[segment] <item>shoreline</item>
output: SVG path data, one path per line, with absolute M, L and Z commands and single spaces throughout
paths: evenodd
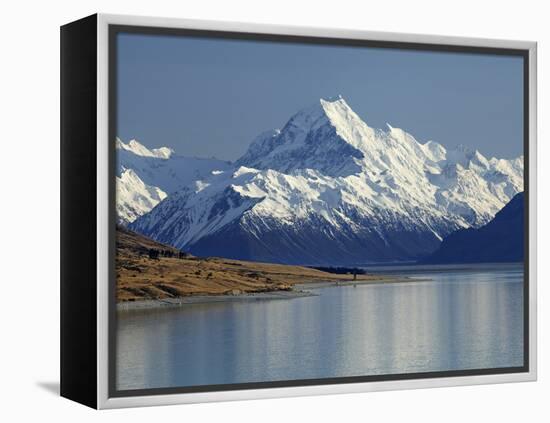
M 317 294 L 300 290 L 291 290 L 289 291 L 256 292 L 237 294 L 224 294 L 196 295 L 173 298 L 144 300 L 136 301 L 127 301 L 116 304 L 117 311 L 146 310 L 146 309 L 167 308 L 179 307 L 192 304 L 220 303 L 244 301 L 279 300 L 285 300 L 295 298 L 299 298 L 317 296 Z
M 319 289 L 331 287 L 340 287 L 370 285 L 384 284 L 401 283 L 411 283 L 431 281 L 431 278 L 415 278 L 404 276 L 400 276 L 392 278 L 381 274 L 382 278 L 370 280 L 359 280 L 337 281 L 325 281 L 306 283 L 300 283 L 293 285 L 298 289 Z
M 310 297 L 320 295 L 306 290 L 309 289 L 319 289 L 331 287 L 344 287 L 364 285 L 396 283 L 409 283 L 429 281 L 430 279 L 424 278 L 420 279 L 407 277 L 391 278 L 384 277 L 376 280 L 360 280 L 328 281 L 304 283 L 295 284 L 292 290 L 277 290 L 265 292 L 255 292 L 236 294 L 214 294 L 196 295 L 173 298 L 141 300 L 137 301 L 125 301 L 116 304 L 117 311 L 149 310 L 154 309 L 173 308 L 195 304 L 221 303 L 245 301 L 280 300 L 289 300 L 289 299 Z

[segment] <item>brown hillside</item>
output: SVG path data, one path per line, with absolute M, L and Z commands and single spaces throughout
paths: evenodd
M 194 295 L 213 295 L 290 290 L 294 284 L 327 281 L 341 281 L 351 279 L 350 275 L 338 275 L 304 267 L 242 261 L 219 258 L 200 258 L 187 255 L 179 259 L 179 250 L 167 245 L 162 244 L 124 228 L 118 226 L 116 235 L 117 245 L 116 265 L 117 287 L 117 302 L 151 299 L 173 298 Z M 175 256 L 171 257 L 159 256 L 158 260 L 149 257 L 149 249 L 160 251 L 169 251 Z M 357 281 L 380 279 L 379 276 L 357 275 Z

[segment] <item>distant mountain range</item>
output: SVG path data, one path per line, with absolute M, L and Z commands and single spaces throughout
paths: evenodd
M 118 223 L 126 225 L 149 211 L 168 195 L 198 180 L 208 177 L 213 170 L 226 170 L 230 168 L 230 163 L 215 159 L 188 158 L 176 155 L 173 150 L 166 147 L 150 150 L 135 140 L 125 143 L 117 138 L 116 142 L 117 156 L 116 178 L 117 192 L 117 209 Z
M 494 219 L 482 227 L 462 229 L 452 233 L 444 239 L 441 245 L 433 254 L 421 261 L 426 264 L 465 263 L 488 263 L 519 262 L 524 260 L 524 205 L 525 199 L 523 193 L 519 193 L 501 210 L 495 215 Z
M 121 219 L 132 230 L 200 256 L 221 256 L 230 258 L 294 264 L 323 265 L 346 265 L 419 259 L 435 251 L 446 236 L 459 229 L 484 226 L 517 194 L 523 191 L 523 156 L 510 160 L 484 157 L 481 153 L 461 146 L 448 150 L 436 142 L 419 143 L 410 133 L 388 125 L 386 130 L 371 128 L 352 110 L 342 97 L 320 101 L 292 116 L 283 128 L 263 133 L 254 140 L 245 154 L 234 163 L 181 157 L 168 148 L 149 150 L 135 141 L 125 144 L 118 139 L 117 204 Z

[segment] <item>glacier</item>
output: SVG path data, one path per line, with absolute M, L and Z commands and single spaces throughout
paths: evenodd
M 127 219 L 130 228 L 152 238 L 198 255 L 294 264 L 323 265 L 343 265 L 416 260 L 434 251 L 445 236 L 458 229 L 483 226 L 518 193 L 523 191 L 523 156 L 513 159 L 485 158 L 480 152 L 461 145 L 449 150 L 435 141 L 419 142 L 409 133 L 388 123 L 384 129 L 371 128 L 357 115 L 341 96 L 320 101 L 298 112 L 281 128 L 264 132 L 254 139 L 245 154 L 234 163 L 175 157 L 171 149 L 144 150 L 128 144 L 119 148 L 120 171 L 132 169 L 144 184 L 134 190 L 142 201 L 134 207 L 137 211 Z M 150 193 L 151 201 L 145 204 L 146 193 Z M 155 187 L 166 193 L 163 199 Z

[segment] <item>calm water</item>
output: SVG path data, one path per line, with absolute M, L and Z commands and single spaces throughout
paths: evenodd
M 392 271 L 431 281 L 350 287 L 330 287 L 312 290 L 319 296 L 284 300 L 246 301 L 189 305 L 173 309 L 124 312 L 118 312 L 117 389 L 134 389 L 334 377 L 519 366 L 523 366 L 523 268 L 519 264 L 432 271 L 410 268 Z

